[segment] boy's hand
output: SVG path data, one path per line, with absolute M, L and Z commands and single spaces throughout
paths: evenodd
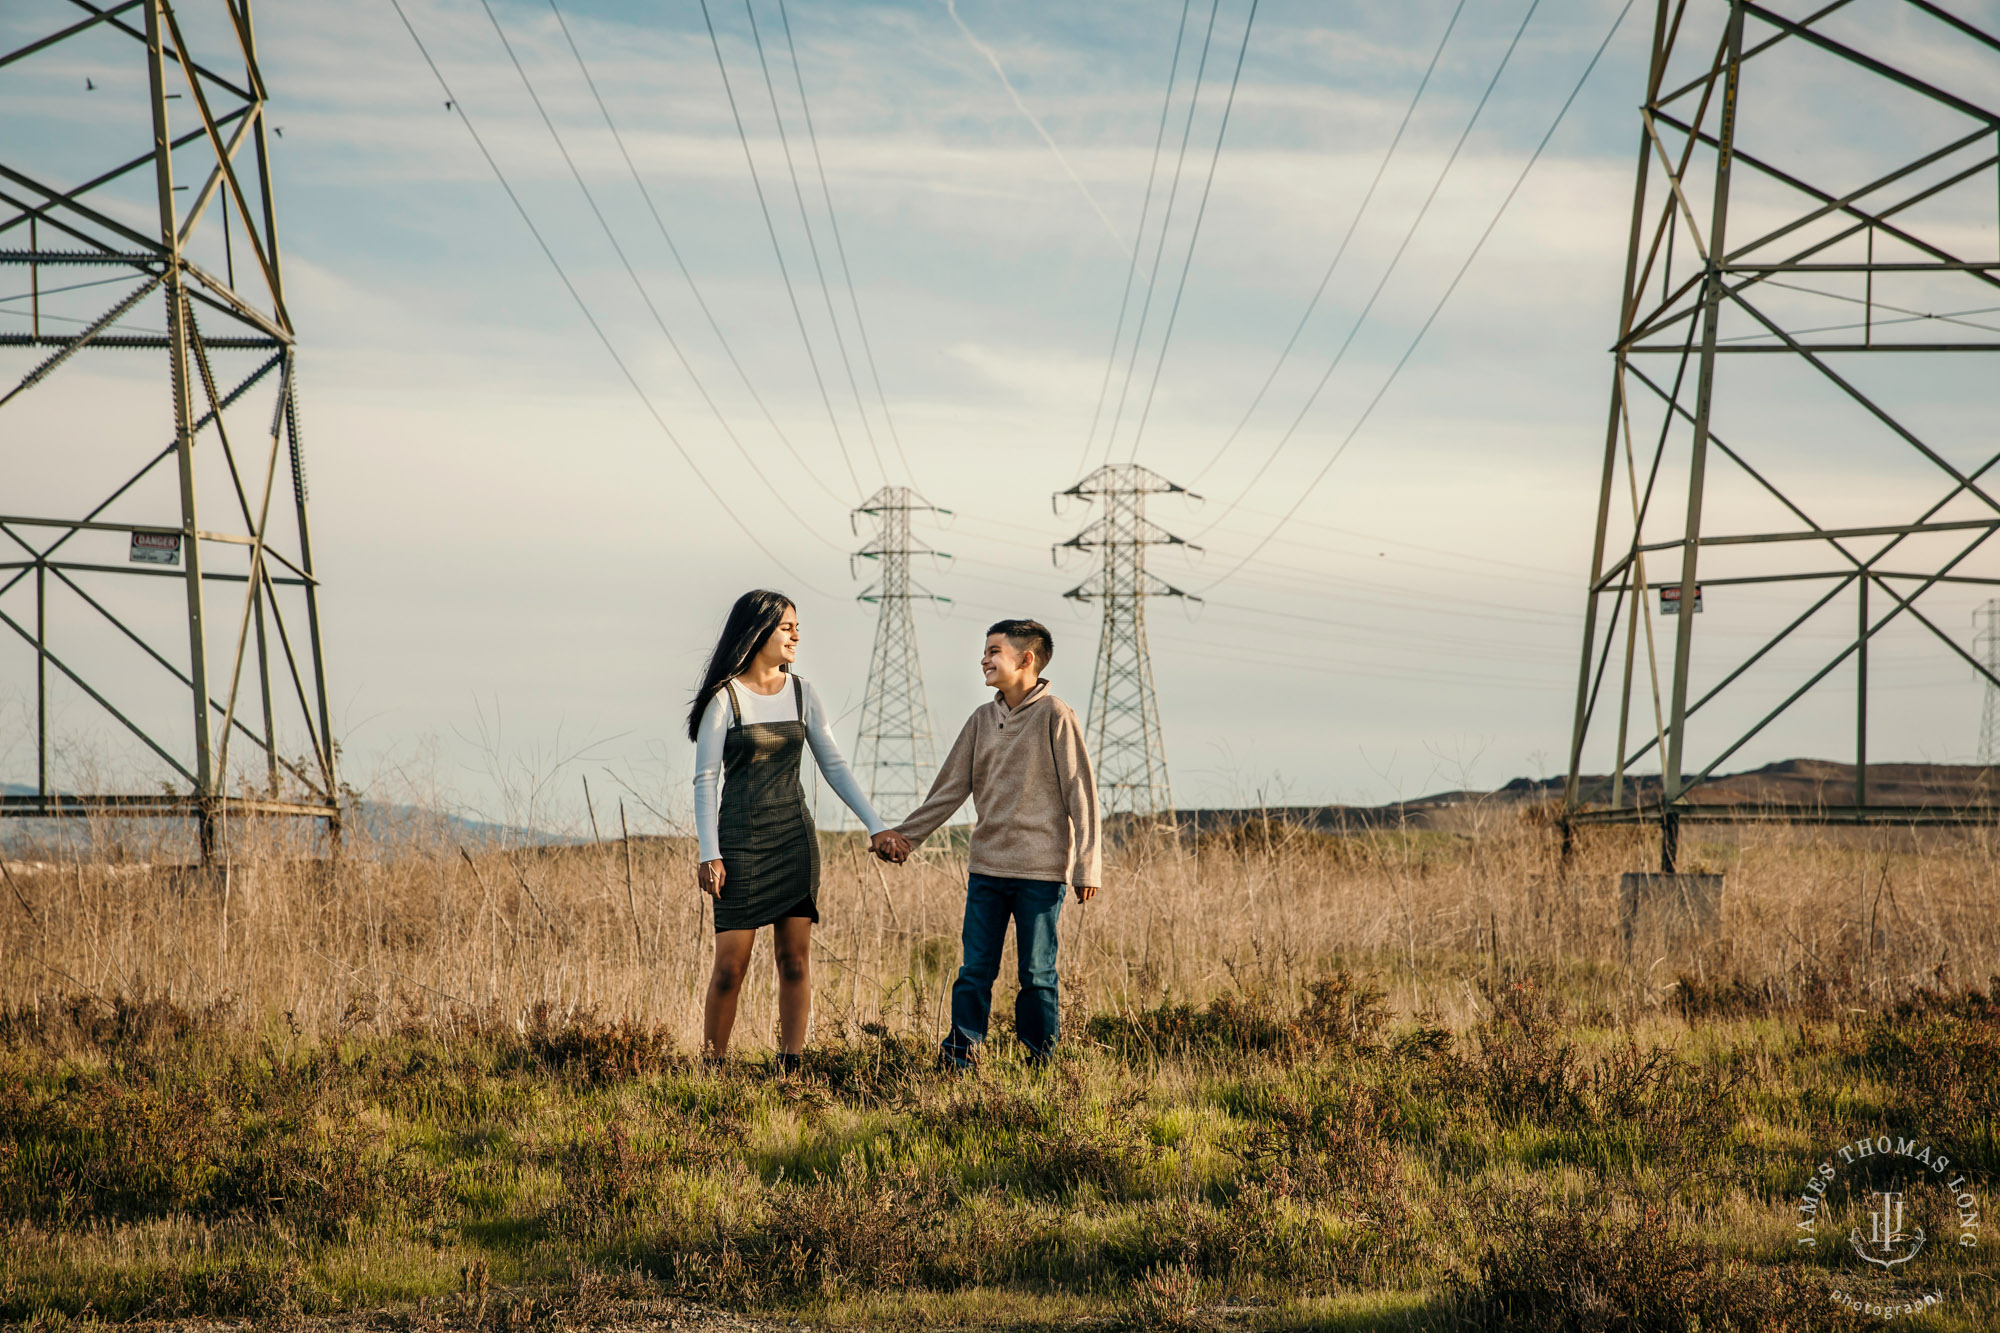
M 1100 886 L 1092 885 L 1079 885 L 1074 887 L 1076 899 L 1079 904 L 1089 902 L 1098 892 Z
M 892 864 L 902 864 L 907 860 L 914 846 L 910 839 L 894 829 L 887 829 L 870 838 L 870 850 L 881 859 Z

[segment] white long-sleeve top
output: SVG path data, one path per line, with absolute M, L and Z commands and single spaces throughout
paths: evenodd
M 742 702 L 744 725 L 804 721 L 808 744 L 826 782 L 863 823 L 871 837 L 888 827 L 862 792 L 851 769 L 834 740 L 814 687 L 801 677 L 790 677 L 776 695 L 762 695 L 736 682 L 735 696 Z M 722 791 L 725 741 L 733 720 L 729 689 L 719 689 L 704 710 L 697 734 L 694 809 L 700 861 L 720 860 L 718 828 Z M 805 718 L 799 716 L 792 679 L 798 679 L 805 702 Z

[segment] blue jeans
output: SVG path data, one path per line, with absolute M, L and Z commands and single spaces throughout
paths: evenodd
M 970 874 L 962 937 L 964 961 L 952 991 L 952 1029 L 943 1044 L 944 1057 L 961 1068 L 968 1065 L 972 1046 L 985 1040 L 990 1020 L 993 986 L 997 978 L 1009 919 L 1015 922 L 1020 988 L 1015 1007 L 1017 1033 L 1033 1058 L 1045 1058 L 1052 1052 L 1058 1033 L 1057 925 L 1067 886 L 1060 883 Z

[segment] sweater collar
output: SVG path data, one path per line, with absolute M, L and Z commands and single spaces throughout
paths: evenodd
M 1024 710 L 1047 695 L 1051 686 L 1046 679 L 1039 679 L 1034 687 L 1024 696 L 1020 705 L 1016 708 L 1009 710 L 1003 692 L 995 691 L 995 703 L 1006 713 L 1016 713 Z

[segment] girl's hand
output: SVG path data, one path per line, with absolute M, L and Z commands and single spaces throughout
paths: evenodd
M 724 863 L 719 859 L 700 863 L 697 872 L 697 883 L 701 891 L 719 900 L 725 881 Z

